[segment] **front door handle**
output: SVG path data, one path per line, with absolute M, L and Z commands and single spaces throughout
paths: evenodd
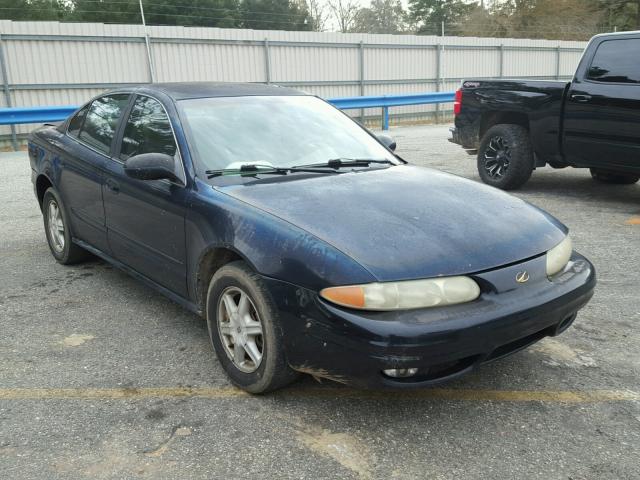
M 580 102 L 585 103 L 590 101 L 592 97 L 590 96 L 592 95 L 582 94 L 573 94 L 572 96 L 571 94 L 571 99 L 577 102 Z
M 120 190 L 119 184 L 115 181 L 112 179 L 108 178 L 105 182 L 106 187 L 110 190 L 115 193 L 118 193 Z

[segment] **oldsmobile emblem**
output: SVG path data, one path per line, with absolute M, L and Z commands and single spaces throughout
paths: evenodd
M 527 271 L 521 271 L 523 272 L 518 272 L 515 278 L 518 283 L 526 283 L 529 279 L 529 275 Z

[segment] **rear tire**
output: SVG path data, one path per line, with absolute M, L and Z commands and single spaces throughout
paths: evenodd
M 483 182 L 489 185 L 505 190 L 517 189 L 527 182 L 534 170 L 534 159 L 533 150 L 529 136 L 529 132 L 522 126 L 513 124 L 497 124 L 488 129 L 481 141 L 477 159 L 478 172 Z
M 242 260 L 223 265 L 214 275 L 208 288 L 206 313 L 209 336 L 219 361 L 233 384 L 251 393 L 258 394 L 276 390 L 294 381 L 300 375 L 289 367 L 285 356 L 283 336 L 278 311 L 262 280 Z
M 72 234 L 68 214 L 60 196 L 54 188 L 50 187 L 45 192 L 43 197 L 42 208 L 45 231 L 48 244 L 52 254 L 58 263 L 65 265 L 69 265 L 81 262 L 90 257 L 90 253 L 80 247 L 72 242 Z
M 640 180 L 640 175 L 626 173 L 616 172 L 593 168 L 591 168 L 590 171 L 593 179 L 599 182 L 611 184 L 633 184 Z

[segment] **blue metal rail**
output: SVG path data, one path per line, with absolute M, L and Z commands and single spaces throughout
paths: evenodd
M 371 96 L 352 97 L 328 99 L 328 101 L 338 108 L 343 109 L 357 109 L 382 107 L 383 111 L 383 122 L 382 126 L 383 130 L 388 130 L 389 124 L 389 107 L 428 104 L 433 104 L 453 102 L 454 98 L 455 92 L 438 92 L 434 93 L 426 93 L 403 95 L 393 95 Z
M 443 103 L 454 102 L 454 92 L 438 92 L 436 93 L 429 93 L 401 95 L 364 96 L 328 99 L 328 101 L 339 109 L 383 108 L 383 130 L 388 130 L 389 124 L 389 108 L 397 106 Z M 38 123 L 57 122 L 65 119 L 76 110 L 77 106 L 45 106 L 41 107 L 24 107 L 0 108 L 0 125 L 8 125 Z

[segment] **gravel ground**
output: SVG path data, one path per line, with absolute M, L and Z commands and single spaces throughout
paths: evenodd
M 440 389 L 393 394 L 352 390 L 306 378 L 286 390 L 262 398 L 241 394 L 228 383 L 207 342 L 205 322 L 100 260 L 68 268 L 55 263 L 46 246 L 41 217 L 32 190 L 25 152 L 0 155 L 0 425 L 0 477 L 13 479 L 76 478 L 233 478 L 536 479 L 640 479 L 640 334 L 637 327 L 640 317 L 640 186 L 606 186 L 593 183 L 587 171 L 540 169 L 517 195 L 553 213 L 570 227 L 575 247 L 595 263 L 600 279 L 594 298 L 567 332 L 501 361 L 497 361 Z M 478 180 L 474 158 L 448 142 L 446 126 L 394 128 L 399 153 L 409 161 Z

